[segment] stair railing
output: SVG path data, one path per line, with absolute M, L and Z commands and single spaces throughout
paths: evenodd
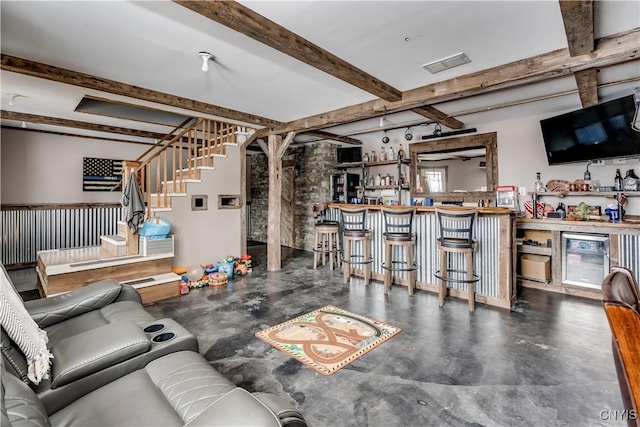
M 201 118 L 189 118 L 175 128 L 135 160 L 139 165 L 136 169 L 140 181 L 142 193 L 146 203 L 146 218 L 151 217 L 153 208 L 170 207 L 170 194 L 175 193 L 186 193 L 186 182 L 191 179 L 200 179 L 200 167 L 213 167 L 215 155 L 220 155 L 225 153 L 224 143 L 237 143 L 238 126 Z

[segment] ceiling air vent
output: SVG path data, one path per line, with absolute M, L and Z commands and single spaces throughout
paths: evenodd
M 471 61 L 466 54 L 461 52 L 457 54 L 444 58 L 422 65 L 424 69 L 433 74 L 455 67 L 471 62 Z

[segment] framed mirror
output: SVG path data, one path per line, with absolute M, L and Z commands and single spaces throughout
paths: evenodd
M 419 197 L 430 198 L 437 202 L 477 202 L 481 200 L 493 200 L 498 180 L 497 133 L 480 134 L 432 140 L 426 142 L 414 143 L 409 145 L 411 164 L 411 197 Z

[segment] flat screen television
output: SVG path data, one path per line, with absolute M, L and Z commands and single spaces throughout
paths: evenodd
M 549 165 L 589 161 L 593 160 L 640 156 L 640 132 L 634 131 L 631 127 L 635 110 L 634 97 L 631 95 L 576 111 L 545 119 L 540 122 Z
M 338 163 L 345 163 L 358 162 L 362 161 L 362 147 L 339 147 L 337 150 L 337 159 Z

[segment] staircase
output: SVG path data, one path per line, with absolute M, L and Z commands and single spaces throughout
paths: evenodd
M 145 219 L 173 211 L 174 199 L 188 197 L 190 184 L 201 184 L 203 172 L 215 170 L 215 160 L 227 157 L 227 147 L 238 145 L 238 135 L 246 134 L 246 129 L 238 126 L 206 119 L 194 119 L 190 118 L 175 128 L 141 155 L 137 160 L 124 162 L 122 188 L 126 188 L 126 183 L 132 171 L 136 174 L 146 205 Z M 173 273 L 165 265 L 151 274 L 122 282 L 130 284 L 139 290 L 144 302 L 150 302 L 176 295 L 179 291 L 180 276 Z M 131 233 L 125 222 L 121 220 L 118 224 L 118 234 L 114 236 L 101 236 L 101 248 L 113 257 L 134 257 L 142 253 L 139 243 L 138 235 Z

